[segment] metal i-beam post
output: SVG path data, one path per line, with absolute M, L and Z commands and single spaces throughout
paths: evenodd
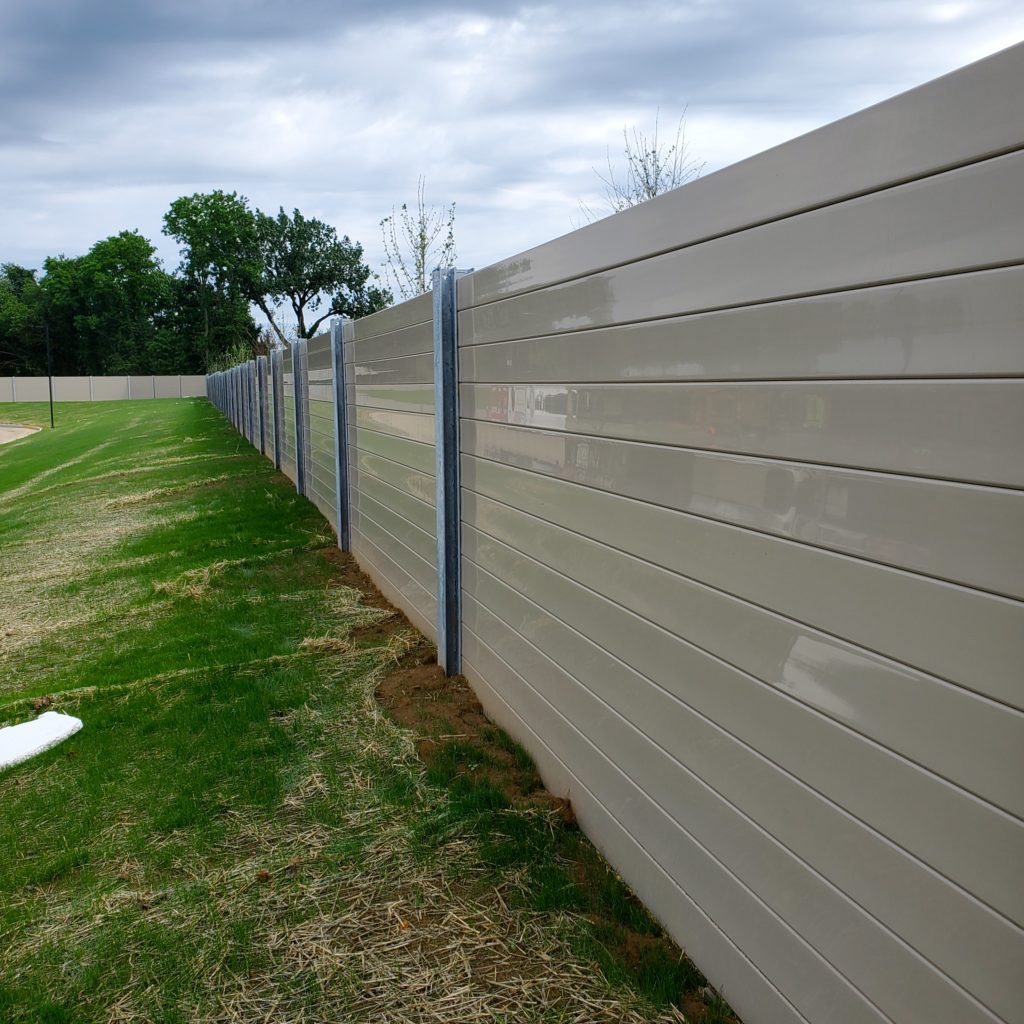
M 458 353 L 456 293 L 456 280 L 460 273 L 451 268 L 435 270 L 433 276 L 433 303 L 435 420 L 437 571 L 438 575 L 437 616 L 437 641 L 438 663 L 449 676 L 461 672 L 461 603 L 460 528 L 461 524 L 459 462 Z
M 350 551 L 350 518 L 348 476 L 348 450 L 347 401 L 344 345 L 346 332 L 352 332 L 352 322 L 337 318 L 331 321 L 331 351 L 334 409 L 335 459 L 335 505 L 337 516 L 339 548 L 343 551 Z

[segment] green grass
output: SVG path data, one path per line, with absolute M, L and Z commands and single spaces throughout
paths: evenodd
M 32 718 L 40 702 L 82 718 L 84 729 L 57 748 L 0 775 L 0 1020 L 11 1022 L 339 1020 L 426 1019 L 441 1004 L 450 1020 L 664 1020 L 654 1004 L 672 998 L 671 964 L 656 965 L 646 983 L 616 970 L 596 929 L 589 926 L 542 818 L 514 809 L 499 789 L 459 782 L 466 760 L 487 753 L 453 748 L 446 764 L 423 769 L 409 736 L 379 712 L 374 686 L 418 639 L 400 628 L 375 646 L 352 632 L 388 616 L 342 583 L 331 534 L 322 517 L 203 400 L 58 405 L 57 427 L 0 447 L 0 726 Z M 46 405 L 5 405 L 5 422 L 48 423 Z M 513 746 L 517 766 L 528 772 L 529 758 Z

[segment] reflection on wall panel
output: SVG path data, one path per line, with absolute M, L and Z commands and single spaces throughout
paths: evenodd
M 1024 596 L 1024 547 L 1017 542 L 1024 519 L 1024 493 L 1018 490 L 974 487 L 956 482 L 695 451 L 666 445 L 646 444 L 462 420 L 462 450 L 468 454 L 727 523 L 1011 596 Z
M 428 637 L 436 638 L 437 591 L 436 548 L 432 297 L 429 293 L 355 322 L 354 340 L 346 342 L 351 515 L 354 553 L 376 584 Z
M 331 354 L 331 338 L 329 332 L 309 340 L 307 347 L 308 385 L 308 413 L 310 452 L 307 494 L 337 532 L 335 421 L 333 394 L 334 381 Z
M 295 483 L 297 470 L 296 461 L 295 413 L 296 382 L 293 361 L 293 350 L 291 346 L 286 346 L 282 354 L 282 414 L 283 422 L 281 471 Z
M 501 383 L 764 380 L 947 376 L 1016 375 L 1024 374 L 1024 352 L 1019 325 L 1024 322 L 1024 266 L 1013 267 L 841 292 L 727 310 L 485 345 L 465 345 L 460 352 L 461 379 L 466 382 Z
M 1010 487 L 1024 486 L 1024 379 L 1009 380 L 845 381 L 723 384 L 462 385 L 460 401 L 463 417 L 615 439 L 642 441 L 707 450 L 961 480 Z
M 766 999 L 746 997 L 765 979 L 778 996 L 778 1019 L 919 1023 L 1021 1021 L 1024 900 L 1017 879 L 1024 849 L 1024 459 L 1024 113 L 1008 101 L 1024 87 L 1023 46 L 459 281 L 464 670 L 488 708 L 533 752 L 549 784 L 581 807 L 580 819 L 640 894 L 658 893 L 654 911 L 746 1018 L 761 1021 Z M 356 423 L 396 416 L 395 435 L 412 431 L 416 393 L 358 379 L 368 405 Z M 973 113 L 966 140 L 943 128 L 945 104 Z M 740 956 L 729 953 L 695 911 L 720 929 Z

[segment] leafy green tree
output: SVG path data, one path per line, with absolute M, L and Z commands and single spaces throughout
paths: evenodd
M 372 283 L 374 276 L 363 262 L 363 248 L 345 236 L 339 239 L 334 228 L 317 219 L 304 217 L 297 209 L 289 216 L 282 208 L 274 218 L 251 208 L 245 196 L 218 191 L 176 199 L 164 220 L 164 231 L 182 245 L 182 275 L 209 287 L 222 304 L 243 301 L 259 307 L 282 345 L 287 341 L 277 308 L 287 301 L 294 315 L 299 336 L 309 337 L 331 315 L 362 316 L 388 305 L 392 296 Z
M 176 239 L 183 248 L 179 269 L 179 329 L 199 333 L 208 366 L 226 352 L 252 345 L 259 333 L 250 313 L 251 297 L 260 291 L 263 263 L 254 214 L 244 196 L 217 190 L 210 193 L 199 193 L 175 200 L 164 218 L 164 233 Z
M 42 295 L 34 271 L 11 263 L 0 265 L 0 375 L 39 375 L 46 372 L 45 343 L 41 328 L 42 318 Z
M 55 362 L 61 373 L 116 374 L 164 372 L 187 372 L 188 360 L 183 360 L 167 316 L 174 292 L 174 279 L 163 270 L 151 243 L 137 232 L 125 231 L 95 243 L 86 255 L 78 258 L 54 257 L 45 260 L 45 276 L 40 284 L 45 298 L 45 317 L 50 326 Z
M 323 321 L 332 316 L 361 317 L 385 307 L 392 301 L 390 293 L 372 284 L 376 277 L 364 263 L 362 246 L 345 236 L 339 239 L 334 228 L 314 218 L 305 218 L 296 208 L 290 217 L 281 207 L 277 217 L 257 214 L 257 226 L 265 261 L 263 285 L 265 296 L 277 304 L 287 300 L 293 312 L 300 337 L 311 338 Z M 261 305 L 268 320 L 283 342 L 285 338 L 269 309 Z

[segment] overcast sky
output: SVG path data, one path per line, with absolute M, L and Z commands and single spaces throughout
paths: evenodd
M 414 198 L 418 174 L 426 175 L 428 200 L 457 203 L 456 234 L 460 266 L 482 266 L 572 230 L 581 197 L 596 200 L 607 149 L 620 150 L 623 124 L 650 126 L 659 107 L 664 129 L 687 107 L 687 139 L 707 173 L 1011 45 L 1024 38 L 1024 7 L 1019 0 L 824 2 L 729 0 L 609 3 L 584 0 L 545 5 L 392 0 L 0 0 L 0 259 L 35 267 L 49 254 L 81 255 L 96 240 L 129 227 L 153 240 L 169 269 L 177 265 L 177 247 L 160 234 L 162 216 L 173 198 L 198 191 L 238 190 L 267 212 L 296 207 L 364 243 L 370 266 L 379 267 L 382 251 L 378 221 L 396 203 Z

